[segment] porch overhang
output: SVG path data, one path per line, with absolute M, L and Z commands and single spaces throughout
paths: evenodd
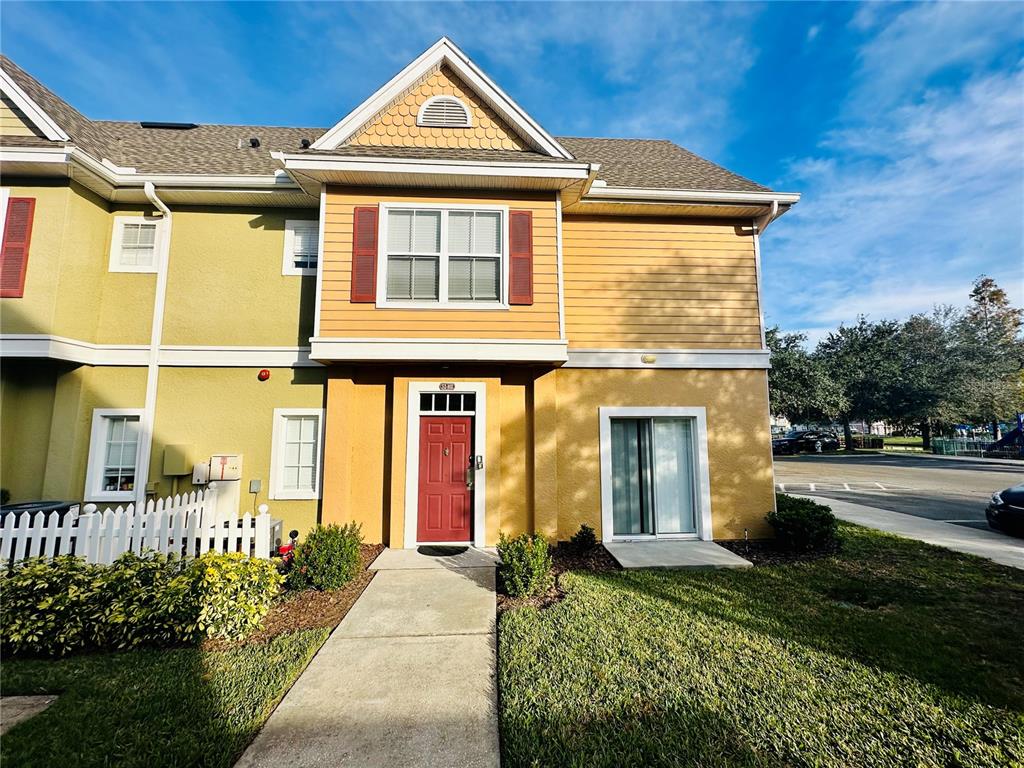
M 498 339 L 448 339 L 386 338 L 345 338 L 315 337 L 311 340 L 311 359 L 322 363 L 339 362 L 438 362 L 539 363 L 561 365 L 568 360 L 568 344 L 566 340 Z
M 556 191 L 585 183 L 591 176 L 593 164 L 558 161 L 547 162 L 533 161 L 516 162 L 507 160 L 495 161 L 327 155 L 278 153 L 274 155 L 286 172 L 310 194 L 319 194 L 321 184 L 353 186 L 444 188 L 468 188 L 525 191 Z

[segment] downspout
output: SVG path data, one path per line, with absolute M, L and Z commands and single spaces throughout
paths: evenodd
M 153 182 L 144 183 L 144 192 L 151 203 L 161 212 L 163 219 L 160 235 L 157 268 L 157 276 L 154 299 L 147 371 L 145 402 L 140 427 L 140 445 L 136 475 L 135 494 L 136 510 L 144 509 L 146 501 L 146 488 L 151 458 L 159 371 L 159 359 L 165 308 L 172 219 L 171 209 L 158 197 Z
M 753 233 L 758 306 L 761 343 L 761 350 L 767 350 L 765 322 L 763 303 L 762 276 L 760 246 L 760 235 L 774 219 L 778 217 L 779 201 L 774 199 L 769 213 L 761 217 L 755 218 L 753 222 Z M 768 407 L 768 432 L 771 439 L 771 414 L 770 391 L 768 376 L 768 371 L 765 371 L 765 394 Z M 774 461 L 769 448 L 768 460 L 772 471 L 772 487 L 775 488 L 775 474 Z M 772 498 L 772 511 L 776 511 L 776 500 L 774 492 Z M 744 533 L 746 538 L 747 532 L 745 528 Z M 769 438 L 769 446 L 771 442 Z
M 561 191 L 556 191 L 556 263 L 557 285 L 558 316 L 559 338 L 562 342 L 566 340 L 565 318 L 564 285 L 563 249 L 562 226 L 562 198 Z

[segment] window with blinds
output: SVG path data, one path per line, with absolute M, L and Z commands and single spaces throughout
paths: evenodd
M 160 235 L 161 220 L 144 217 L 116 217 L 111 245 L 110 271 L 135 272 L 157 272 L 157 252 Z
M 319 497 L 323 411 L 315 408 L 300 408 L 296 409 L 275 409 L 271 456 L 271 477 L 270 498 L 275 499 L 310 499 Z
M 389 302 L 422 301 L 443 303 L 460 302 L 501 302 L 502 263 L 504 236 L 503 212 L 499 211 L 475 210 L 434 210 L 401 208 L 388 210 L 385 227 L 386 259 L 386 297 Z
M 85 493 L 86 501 L 130 501 L 134 499 L 136 490 L 141 419 L 143 412 L 139 409 L 114 409 L 98 408 L 93 410 L 93 417 L 86 474 Z
M 315 274 L 317 266 L 319 243 L 319 230 L 317 221 L 307 220 L 286 220 L 285 225 L 285 241 L 282 274 L 302 275 L 307 274 Z

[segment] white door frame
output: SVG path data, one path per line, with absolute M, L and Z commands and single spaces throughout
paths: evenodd
M 417 547 L 419 479 L 420 394 L 449 391 L 475 394 L 476 406 L 472 414 L 474 424 L 473 445 L 474 455 L 483 457 L 483 469 L 475 470 L 473 492 L 473 519 L 472 546 L 485 547 L 485 513 L 487 457 L 486 448 L 486 384 L 482 382 L 465 382 L 417 381 L 409 383 L 407 406 L 407 441 L 404 539 L 403 547 L 409 549 Z M 455 384 L 451 390 L 441 390 L 442 383 L 447 385 Z M 422 542 L 426 545 L 446 544 L 444 542 Z M 463 545 L 468 542 L 450 542 Z
M 711 496 L 708 452 L 706 408 L 683 406 L 599 407 L 600 433 L 602 531 L 602 542 L 631 540 L 690 539 L 712 540 Z M 696 427 L 694 441 L 695 478 L 698 486 L 695 493 L 697 508 L 697 534 L 634 534 L 615 536 L 613 529 L 611 419 L 616 418 L 655 418 L 659 417 L 694 418 Z

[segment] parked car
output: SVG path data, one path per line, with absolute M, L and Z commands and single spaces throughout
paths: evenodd
M 837 436 L 831 432 L 819 430 L 792 430 L 783 437 L 772 439 L 773 455 L 790 455 L 805 452 L 821 453 L 828 451 L 837 451 L 840 447 L 840 442 Z
M 79 507 L 79 502 L 73 501 L 45 500 L 47 501 L 36 501 L 7 504 L 0 506 L 0 521 L 11 515 L 18 516 L 27 513 L 33 516 L 39 512 L 44 512 L 48 520 L 51 512 L 59 512 L 59 519 L 63 520 L 66 514 L 74 507 Z
M 1024 482 L 1017 485 L 992 494 L 991 500 L 986 510 L 986 517 L 990 527 L 1004 532 L 1020 534 L 1024 533 Z

